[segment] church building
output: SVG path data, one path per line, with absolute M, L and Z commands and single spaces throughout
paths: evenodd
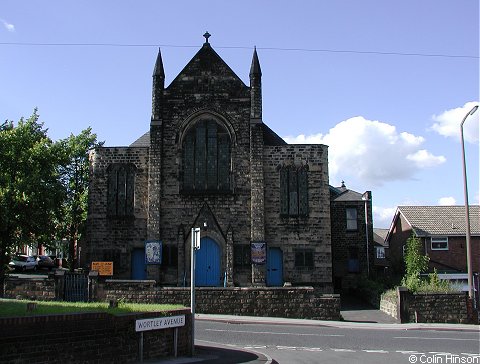
M 207 31 L 204 44 L 172 82 L 166 86 L 162 57 L 159 50 L 153 73 L 152 112 L 149 131 L 127 147 L 99 147 L 91 153 L 91 177 L 89 193 L 88 230 L 82 250 L 82 263 L 113 261 L 114 279 L 153 279 L 163 286 L 188 286 L 190 282 L 190 252 L 192 228 L 200 228 L 200 248 L 196 253 L 195 282 L 197 286 L 257 286 L 310 285 L 332 293 L 331 192 L 329 185 L 327 145 L 289 145 L 267 126 L 262 116 L 262 74 L 258 55 L 254 49 L 249 76 L 250 82 L 247 86 L 212 48 Z

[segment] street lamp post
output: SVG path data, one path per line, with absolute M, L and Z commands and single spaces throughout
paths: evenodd
M 191 229 L 191 265 L 190 269 L 191 277 L 190 281 L 191 295 L 191 340 L 191 355 L 194 356 L 195 354 L 195 258 L 196 258 L 195 254 L 196 250 L 200 249 L 200 228 L 196 227 Z
M 463 129 L 464 123 L 469 116 L 474 114 L 478 108 L 478 105 L 476 105 L 466 114 L 462 121 L 460 125 L 460 129 L 462 149 L 463 173 L 464 190 L 465 210 L 466 236 L 467 271 L 468 275 L 468 284 L 469 298 L 472 299 L 474 298 L 473 293 L 473 277 L 472 268 L 471 245 L 471 235 L 470 228 L 469 207 L 468 196 L 467 181 L 466 164 L 464 138 Z

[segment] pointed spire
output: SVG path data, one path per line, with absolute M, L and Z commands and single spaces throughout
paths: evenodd
M 165 76 L 162 59 L 160 47 L 159 49 L 155 65 L 154 69 L 153 76 L 159 76 L 164 78 Z
M 251 109 L 250 116 L 251 122 L 257 122 L 262 120 L 262 100 L 261 79 L 261 75 L 262 75 L 257 53 L 255 47 L 253 55 L 251 67 L 250 72 L 250 85 L 251 105 Z
M 153 78 L 152 87 L 152 122 L 161 120 L 162 111 L 163 95 L 164 90 L 165 76 L 161 54 L 160 47 L 159 49 L 154 69 L 152 77 Z
M 256 49 L 256 47 L 255 46 L 254 51 L 251 66 L 250 73 L 250 77 L 255 76 L 260 76 L 262 75 L 259 61 Z

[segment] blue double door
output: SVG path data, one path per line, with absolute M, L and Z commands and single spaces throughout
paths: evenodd
M 195 286 L 220 286 L 222 278 L 220 259 L 220 247 L 213 239 L 206 237 L 201 239 L 200 249 L 196 251 L 195 274 Z

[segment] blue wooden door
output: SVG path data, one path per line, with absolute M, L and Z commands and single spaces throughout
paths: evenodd
M 267 256 L 267 275 L 266 280 L 267 286 L 282 286 L 284 282 L 283 281 L 283 254 L 280 248 L 269 248 Z
M 220 264 L 220 249 L 218 244 L 213 240 L 207 237 L 201 239 L 200 249 L 196 251 L 195 274 L 195 286 L 220 286 L 221 281 Z
M 146 279 L 147 273 L 146 275 L 145 253 L 145 249 L 141 248 L 139 249 L 133 249 L 131 259 L 131 270 L 132 274 L 131 275 L 133 280 L 142 280 Z

